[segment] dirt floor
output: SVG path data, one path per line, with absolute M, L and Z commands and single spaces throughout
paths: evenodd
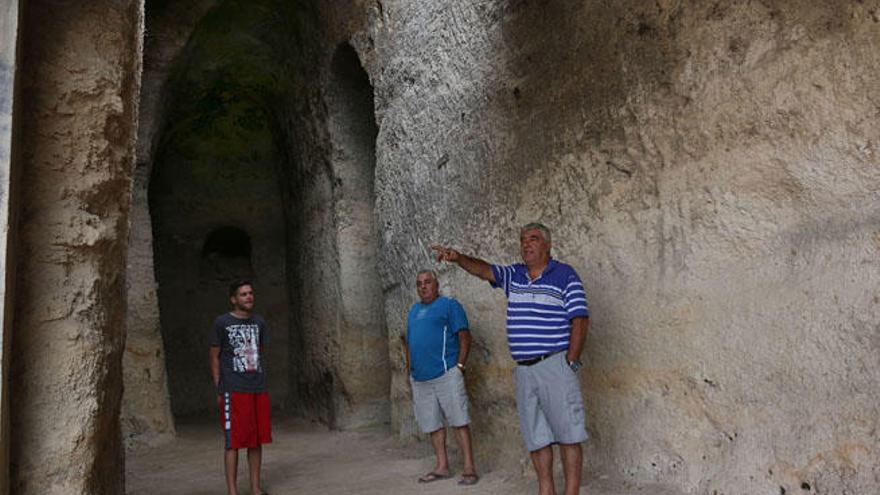
M 474 494 L 526 495 L 536 493 L 536 482 L 517 473 L 500 471 L 482 472 L 480 482 L 475 487 L 458 487 L 457 478 L 426 484 L 416 484 L 416 477 L 433 467 L 433 455 L 428 443 L 404 444 L 379 431 L 345 432 L 330 431 L 322 425 L 302 421 L 286 420 L 276 422 L 273 431 L 274 443 L 264 448 L 263 484 L 265 490 L 273 495 L 302 494 Z M 159 493 L 170 495 L 201 495 L 225 493 L 222 474 L 221 438 L 214 424 L 178 424 L 178 439 L 169 446 L 136 450 L 127 454 L 126 481 L 127 495 L 153 495 Z M 581 494 L 600 495 L 682 495 L 662 487 L 629 487 L 606 480 L 593 480 L 581 489 Z M 239 463 L 239 494 L 249 494 L 244 452 Z

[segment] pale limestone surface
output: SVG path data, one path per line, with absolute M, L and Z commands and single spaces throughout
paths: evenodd
M 11 360 L 11 494 L 123 493 L 123 454 L 119 432 L 125 312 L 125 259 L 139 85 L 142 2 L 133 1 L 56 2 L 29 1 L 21 22 L 22 59 L 18 74 L 22 83 L 19 134 L 21 147 L 20 216 L 13 338 Z
M 585 281 L 593 313 L 582 381 L 588 414 L 587 470 L 641 481 L 671 483 L 690 493 L 792 493 L 808 487 L 819 493 L 871 493 L 880 483 L 878 316 L 880 179 L 878 131 L 880 44 L 877 2 L 839 2 L 834 5 L 795 0 L 771 2 L 447 2 L 385 1 L 327 15 L 328 32 L 356 45 L 375 90 L 378 122 L 376 192 L 382 274 L 392 367 L 392 425 L 402 436 L 414 433 L 399 339 L 406 309 L 415 299 L 410 280 L 428 261 L 427 246 L 438 241 L 496 262 L 516 262 L 518 226 L 539 219 L 554 229 L 554 255 L 578 268 Z M 475 430 L 479 454 L 505 464 L 521 459 L 504 330 L 504 296 L 455 268 L 441 267 L 441 286 L 465 303 L 478 344 L 467 379 L 476 411 Z
M 309 4 L 300 18 L 296 83 L 274 108 L 290 158 L 282 170 L 290 310 L 290 395 L 295 410 L 338 426 L 384 420 L 386 412 L 374 405 L 376 384 L 388 379 L 362 370 L 391 368 L 390 413 L 392 430 L 403 439 L 415 437 L 401 342 L 407 308 L 416 300 L 412 281 L 417 270 L 432 264 L 427 247 L 436 241 L 497 262 L 516 262 L 518 227 L 537 219 L 553 228 L 555 256 L 580 270 L 594 311 L 582 379 L 588 415 L 587 471 L 591 479 L 606 476 L 636 484 L 663 483 L 692 494 L 815 493 L 872 493 L 880 483 L 878 320 L 880 316 L 878 113 L 880 109 L 880 5 L 874 0 L 820 3 L 797 0 L 763 2 L 637 1 L 463 1 L 371 1 Z M 473 403 L 478 460 L 487 467 L 529 466 L 519 438 L 504 328 L 504 296 L 453 267 L 440 267 L 442 291 L 464 302 L 477 340 L 467 379 Z M 369 233 L 369 197 L 363 171 L 345 167 L 371 162 L 346 155 L 346 136 L 335 104 L 333 58 L 344 42 L 354 46 L 375 93 L 375 234 Z M 376 358 L 368 330 L 353 323 L 351 307 L 372 307 L 369 296 L 352 301 L 359 291 L 376 291 L 376 281 L 353 267 L 350 249 L 369 249 L 374 234 L 378 242 L 378 274 L 387 332 L 388 362 Z M 352 349 L 369 350 L 366 363 Z

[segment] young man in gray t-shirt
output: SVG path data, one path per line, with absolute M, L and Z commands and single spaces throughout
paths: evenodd
M 266 385 L 266 376 L 262 360 L 264 344 L 268 341 L 266 324 L 262 317 L 253 314 L 254 296 L 252 284 L 248 281 L 242 280 L 232 284 L 228 293 L 233 310 L 216 318 L 209 338 L 210 344 L 209 358 L 213 382 L 217 391 L 225 442 L 225 477 L 229 495 L 237 495 L 238 448 L 247 448 L 251 490 L 252 494 L 263 494 L 260 484 L 260 473 L 262 454 L 262 444 L 271 443 L 271 426 L 270 403 Z

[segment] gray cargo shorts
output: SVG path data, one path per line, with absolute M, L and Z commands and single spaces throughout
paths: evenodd
M 585 441 L 588 437 L 585 428 L 584 409 L 578 376 L 568 365 L 565 352 L 561 352 L 530 366 L 517 366 L 514 370 L 517 406 L 524 443 L 529 451 L 535 451 L 554 443 L 567 444 L 575 444 Z
M 443 427 L 444 416 L 448 425 L 457 427 L 469 425 L 468 400 L 462 372 L 458 367 L 453 367 L 437 378 L 425 381 L 415 381 L 410 377 L 413 395 L 413 409 L 418 424 L 422 432 L 429 433 L 439 430 Z

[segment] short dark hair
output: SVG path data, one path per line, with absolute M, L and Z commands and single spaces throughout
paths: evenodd
M 253 287 L 252 281 L 243 279 L 241 280 L 237 280 L 230 284 L 229 289 L 229 297 L 233 297 L 233 296 L 237 295 L 238 289 L 246 285 Z

